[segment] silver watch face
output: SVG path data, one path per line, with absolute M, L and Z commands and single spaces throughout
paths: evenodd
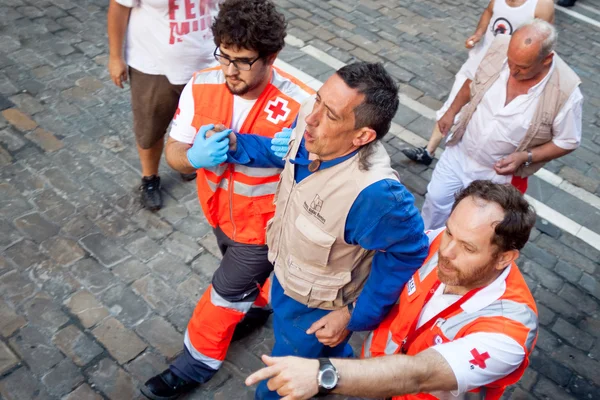
M 335 388 L 337 384 L 338 378 L 337 374 L 333 368 L 326 368 L 320 372 L 320 386 L 328 390 Z

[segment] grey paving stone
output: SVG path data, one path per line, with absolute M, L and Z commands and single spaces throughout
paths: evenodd
M 76 293 L 64 303 L 69 308 L 70 312 L 78 318 L 84 328 L 90 328 L 98 323 L 108 316 L 109 314 L 108 310 L 95 298 L 93 294 L 84 290 Z
M 42 381 L 45 385 L 49 393 L 55 396 L 61 396 L 70 392 L 81 383 L 83 382 L 84 378 L 75 364 L 69 360 L 66 359 L 61 362 L 42 378 Z
M 561 260 L 560 260 L 555 267 L 556 273 L 566 279 L 572 283 L 577 283 L 582 276 L 582 272 L 579 268 Z
M 132 217 L 132 221 L 136 222 L 141 229 L 143 229 L 150 238 L 157 240 L 161 239 L 165 237 L 173 231 L 173 228 L 167 222 L 163 221 L 157 216 L 152 213 L 142 209 L 134 215 Z
M 0 276 L 0 292 L 3 298 L 8 302 L 16 305 L 31 297 L 36 292 L 36 288 L 34 284 L 20 273 L 18 271 L 12 270 Z
M 137 335 L 123 326 L 120 322 L 113 318 L 108 318 L 91 331 L 96 338 L 108 351 L 117 361 L 119 364 L 123 364 L 133 359 L 147 347 L 145 343 L 139 339 Z
M 600 285 L 597 279 L 590 275 L 586 273 L 584 273 L 579 281 L 579 285 L 585 289 L 589 293 L 597 299 L 600 299 Z
M 558 318 L 553 327 L 552 330 L 563 339 L 572 345 L 580 349 L 585 351 L 590 350 L 594 343 L 594 339 L 589 335 L 579 329 L 573 325 L 560 318 Z
M 26 302 L 23 307 L 24 313 L 29 323 L 39 328 L 42 332 L 51 334 L 57 331 L 62 325 L 66 324 L 69 320 L 68 316 L 62 311 L 59 305 L 55 303 L 51 297 L 44 292 L 40 292 L 31 299 Z
M 163 243 L 167 250 L 167 251 L 181 259 L 186 263 L 190 263 L 195 258 L 202 252 L 202 247 L 192 238 L 180 232 L 175 231 Z
M 132 232 L 137 228 L 128 218 L 121 214 L 114 212 L 109 212 L 108 214 L 101 216 L 103 217 L 94 222 L 100 229 L 105 236 L 113 238 L 122 237 Z
M 210 280 L 202 276 L 197 275 L 192 272 L 185 281 L 178 285 L 177 290 L 182 296 L 187 298 L 190 302 L 194 303 L 198 301 L 210 283 Z
M 42 243 L 42 247 L 46 250 L 52 259 L 58 263 L 67 266 L 83 258 L 86 254 L 84 250 L 74 241 L 69 239 L 56 236 L 46 240 Z
M 90 258 L 87 258 L 79 261 L 70 268 L 72 275 L 86 288 L 92 293 L 97 294 L 107 289 L 116 283 L 113 275 L 94 260 Z
M 168 366 L 164 357 L 148 351 L 146 351 L 135 359 L 129 363 L 125 367 L 131 374 L 134 378 L 141 382 L 144 382 L 150 378 L 164 371 Z M 183 344 L 181 342 L 180 347 L 182 348 Z
M 535 261 L 546 268 L 549 269 L 553 268 L 558 262 L 557 258 L 553 255 L 544 250 L 534 243 L 528 242 L 522 250 L 521 253 L 530 259 Z
M 196 301 L 193 304 L 187 301 L 182 301 L 167 314 L 166 317 L 174 326 L 179 332 L 184 333 L 186 329 L 195 307 Z
M 180 296 L 170 287 L 161 280 L 151 275 L 146 275 L 146 276 L 134 282 L 131 286 L 149 305 L 161 315 L 165 315 L 176 306 L 180 306 Z
M 0 336 L 7 338 L 11 336 L 15 332 L 26 324 L 26 320 L 20 315 L 16 314 L 14 310 L 4 301 L 0 300 Z M 0 360 L 4 360 L 4 358 L 0 357 Z M 5 371 L 0 371 L 0 376 L 3 372 Z
M 78 366 L 83 366 L 87 364 L 103 352 L 103 349 L 91 339 L 82 332 L 74 325 L 70 325 L 57 332 L 53 339 L 53 343 Z
M 128 258 L 129 254 L 120 247 L 115 240 L 110 239 L 99 233 L 93 233 L 81 239 L 80 242 L 84 248 L 88 251 L 101 263 L 106 267 L 110 267 Z
M 195 216 L 191 215 L 183 219 L 182 219 L 174 225 L 175 229 L 193 238 L 199 238 L 205 236 L 207 233 L 212 232 L 212 228 L 203 217 Z
M 144 264 L 137 260 L 131 259 L 116 266 L 112 269 L 112 272 L 121 279 L 124 283 L 128 284 L 144 276 L 150 272 L 149 268 Z
M 543 286 L 554 292 L 558 291 L 563 285 L 563 279 L 551 271 L 543 267 L 539 264 L 533 261 L 527 259 L 519 263 L 520 268 L 521 266 L 522 271 L 532 276 L 535 280 L 540 282 Z
M 46 335 L 39 330 L 29 325 L 20 330 L 18 334 L 11 338 L 9 342 L 11 347 L 16 350 L 20 358 L 24 360 L 34 374 L 39 375 L 44 373 L 64 359 L 60 352 L 51 344 Z
M 594 399 L 600 397 L 600 388 L 594 385 L 582 377 L 576 375 L 571 381 L 567 389 L 577 398 L 582 399 Z
M 544 378 L 540 378 L 539 382 L 535 385 L 533 393 L 542 398 L 555 399 L 575 400 L 575 398 L 571 396 L 566 392 L 555 384 L 549 380 Z
M 181 259 L 167 253 L 162 253 L 146 264 L 150 269 L 167 282 L 174 284 L 180 283 L 189 275 L 191 271 L 189 267 L 185 265 Z
M 136 327 L 135 331 L 151 345 L 159 351 L 163 355 L 169 359 L 173 358 L 183 350 L 183 336 L 174 329 L 171 324 L 170 324 L 161 317 L 156 317 L 144 321 Z
M 577 310 L 586 314 L 594 315 L 599 308 L 598 304 L 592 297 L 588 295 L 583 291 L 576 287 L 568 283 L 565 283 L 561 290 L 558 292 L 559 296 L 572 304 L 577 307 Z
M 132 377 L 115 363 L 108 358 L 104 358 L 92 367 L 86 370 L 93 387 L 99 390 L 106 395 L 106 397 L 112 400 L 139 399 L 141 395 L 138 391 Z
M 555 362 L 551 358 L 539 351 L 534 351 L 533 355 L 530 358 L 530 366 L 541 374 L 551 379 L 560 386 L 566 386 L 569 382 L 573 374 L 571 370 Z
M 3 374 L 18 365 L 20 361 L 14 353 L 10 349 L 5 343 L 0 341 L 0 374 Z
M 31 372 L 26 367 L 22 367 L 12 373 L 0 381 L 0 393 L 6 400 L 19 400 L 23 399 L 34 400 L 45 400 L 49 398 L 49 396 L 45 389 L 41 386 L 40 382 L 34 379 L 31 379 Z
M 25 235 L 37 242 L 40 243 L 58 233 L 59 227 L 45 220 L 39 213 L 32 213 L 16 219 L 14 223 L 17 228 Z
M 103 303 L 117 319 L 129 327 L 139 324 L 142 321 L 148 316 L 150 310 L 147 304 L 129 288 L 121 284 L 119 284 L 110 288 L 100 295 Z
M 598 361 L 592 359 L 582 352 L 576 349 L 566 345 L 564 345 L 559 347 L 551 353 L 551 356 L 559 362 L 574 370 L 575 372 L 591 381 L 596 385 L 598 385 L 600 381 L 600 377 L 596 372 L 600 366 Z
M 143 262 L 147 262 L 156 256 L 160 252 L 158 243 L 154 241 L 146 236 L 143 236 L 126 245 L 125 249 L 135 256 Z
M 102 400 L 102 397 L 97 393 L 93 391 L 89 385 L 84 383 L 77 388 L 64 398 L 64 400 Z

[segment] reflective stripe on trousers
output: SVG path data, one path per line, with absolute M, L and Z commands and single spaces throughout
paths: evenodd
M 256 197 L 274 194 L 277 188 L 278 182 L 273 182 L 255 185 L 246 184 L 236 181 L 234 184 L 234 193 L 240 195 L 247 197 Z M 224 178 L 217 184 L 208 179 L 207 180 L 208 185 L 213 192 L 220 188 L 226 191 L 229 190 L 229 178 Z

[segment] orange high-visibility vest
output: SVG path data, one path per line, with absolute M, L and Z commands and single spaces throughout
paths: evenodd
M 535 302 L 525 281 L 517 266 L 513 263 L 505 281 L 506 287 L 505 292 L 496 300 L 476 312 L 466 313 L 460 307 L 441 321 L 433 325 L 431 329 L 425 329 L 408 345 L 406 355 L 414 355 L 435 345 L 452 341 L 477 332 L 501 333 L 509 336 L 523 347 L 525 354 L 522 364 L 514 371 L 508 375 L 485 386 L 471 391 L 479 393 L 479 397 L 488 400 L 500 399 L 506 387 L 517 382 L 523 374 L 529 363 L 529 358 L 537 338 L 537 310 Z M 413 276 L 406 285 L 401 294 L 398 306 L 394 308 L 377 329 L 369 334 L 363 345 L 362 358 L 374 357 L 401 353 L 402 342 L 407 336 L 413 322 L 419 318 L 424 307 L 427 294 L 434 286 L 438 280 L 437 274 L 438 252 L 444 229 L 431 242 L 428 256 L 423 265 Z M 419 393 L 420 394 L 392 397 L 396 400 L 438 399 L 431 394 Z
M 197 187 L 200 204 L 208 221 L 213 228 L 218 226 L 231 239 L 240 243 L 262 245 L 266 242 L 265 228 L 267 221 L 273 217 L 275 207 L 273 199 L 281 170 L 274 168 L 253 168 L 240 165 L 224 163 L 216 167 L 197 170 Z M 259 97 L 246 118 L 239 133 L 250 133 L 268 137 L 272 137 L 284 128 L 291 126 L 303 101 L 315 92 L 294 78 L 274 67 L 272 67 L 271 80 Z M 222 124 L 230 128 L 233 117 L 233 96 L 226 85 L 224 75 L 220 67 L 216 67 L 197 72 L 193 78 L 192 88 L 195 114 L 191 124 L 197 129 L 206 124 Z

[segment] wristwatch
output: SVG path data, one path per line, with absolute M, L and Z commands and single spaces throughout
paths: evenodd
M 528 158 L 527 156 L 527 160 L 524 164 L 525 167 L 527 167 L 531 165 L 533 161 L 533 156 L 531 150 L 528 150 L 527 152 Z
M 319 393 L 322 394 L 328 394 L 336 387 L 339 380 L 339 375 L 336 369 L 328 358 L 319 358 L 319 371 L 317 376 Z

